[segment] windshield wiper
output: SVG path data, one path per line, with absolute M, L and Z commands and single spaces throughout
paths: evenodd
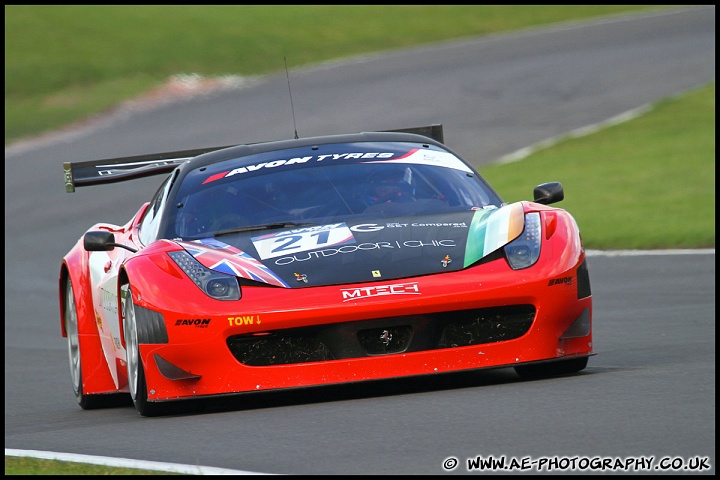
M 271 223 L 227 229 L 213 233 L 214 237 L 243 232 L 261 230 L 285 228 L 298 227 L 313 226 L 317 225 L 316 223 L 306 222 L 305 223 L 299 222 L 274 222 L 276 223 Z

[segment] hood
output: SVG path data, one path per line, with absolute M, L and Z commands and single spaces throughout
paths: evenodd
M 519 236 L 524 229 L 524 216 L 522 204 L 518 202 L 501 208 L 394 218 L 367 218 L 323 225 L 258 232 L 245 232 L 224 236 L 222 240 L 210 238 L 178 243 L 204 266 L 216 271 L 275 286 L 290 288 L 381 281 L 460 270 L 469 266 L 502 247 Z

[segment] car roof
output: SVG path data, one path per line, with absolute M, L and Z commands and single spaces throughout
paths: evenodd
M 409 133 L 387 132 L 366 132 L 351 134 L 328 135 L 294 139 L 240 145 L 199 155 L 181 166 L 181 170 L 187 171 L 231 159 L 269 152 L 295 148 L 331 144 L 343 144 L 365 142 L 404 142 L 419 143 L 437 146 L 447 150 L 445 145 L 427 136 Z

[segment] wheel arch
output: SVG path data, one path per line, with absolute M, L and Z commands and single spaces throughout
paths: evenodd
M 65 291 L 68 281 L 71 283 L 75 300 L 75 305 L 78 317 L 78 328 L 81 335 L 85 334 L 98 333 L 95 326 L 92 304 L 92 297 L 90 289 L 90 280 L 87 260 L 87 256 L 78 251 L 79 247 L 77 244 L 74 249 L 63 259 L 61 266 L 58 285 L 61 331 L 63 337 L 67 337 L 66 320 L 66 304 Z
M 67 281 L 69 280 L 69 273 L 66 264 L 63 262 L 60 269 L 58 288 L 59 309 L 61 333 L 62 337 L 67 337 L 66 318 L 66 298 L 65 293 Z
M 120 340 L 123 348 L 127 350 L 127 347 L 125 337 L 124 316 L 125 318 L 123 295 L 123 287 L 130 284 L 128 274 L 125 268 L 121 268 L 118 273 L 117 286 L 118 310 L 119 314 L 118 318 L 119 324 Z
M 78 325 L 78 329 L 80 356 L 82 363 L 82 388 L 84 394 L 109 393 L 117 390 L 104 354 L 97 328 L 90 286 L 89 271 L 87 267 L 87 257 L 77 250 L 82 247 L 77 246 L 63 259 L 59 276 L 59 296 L 61 333 L 63 337 L 67 337 L 66 320 L 66 299 L 65 290 L 69 281 L 72 286 Z

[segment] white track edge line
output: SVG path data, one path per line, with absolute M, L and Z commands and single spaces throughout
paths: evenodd
M 5 455 L 16 457 L 29 457 L 48 460 L 54 460 L 66 462 L 73 462 L 90 464 L 113 467 L 149 470 L 194 475 L 264 475 L 263 473 L 229 469 L 194 465 L 179 464 L 121 458 L 108 457 L 32 450 L 12 449 L 5 448 Z

